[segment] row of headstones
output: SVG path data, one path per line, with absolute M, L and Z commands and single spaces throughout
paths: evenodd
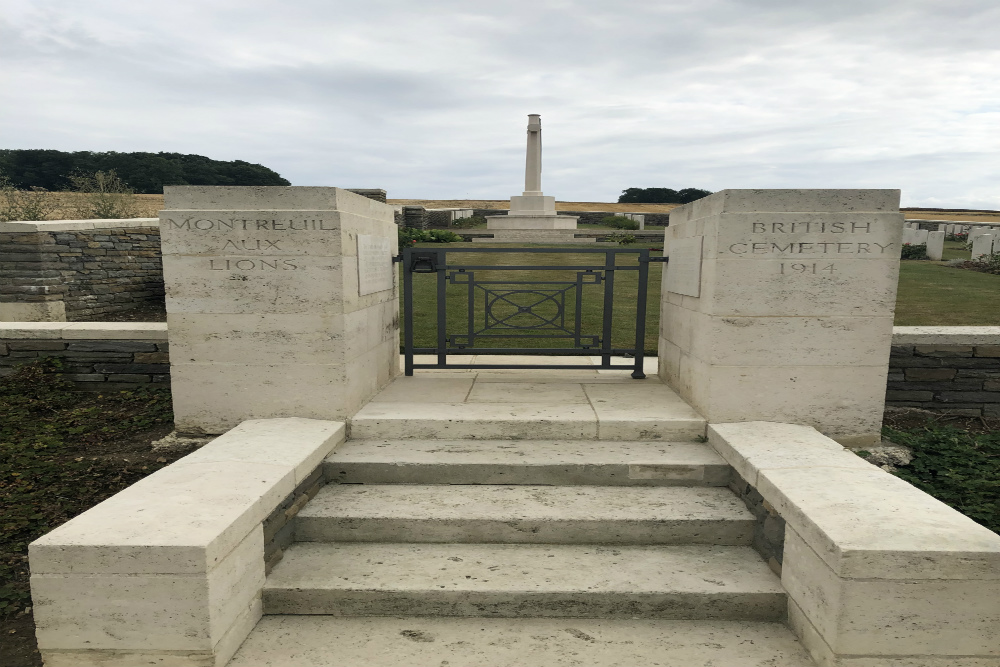
M 918 223 L 905 223 L 902 238 L 902 243 L 905 244 L 917 245 L 926 244 L 927 247 L 926 252 L 928 259 L 938 261 L 942 260 L 943 256 L 943 251 L 946 232 L 942 231 L 931 231 L 918 228 Z
M 968 242 L 972 244 L 972 260 L 994 253 L 1000 253 L 1000 227 L 994 226 L 967 226 Z
M 915 245 L 927 244 L 927 257 L 932 260 L 941 261 L 943 254 L 943 244 L 946 236 L 957 234 L 968 234 L 968 239 L 972 244 L 972 260 L 993 253 L 1000 253 L 1000 228 L 989 226 L 979 226 L 959 224 L 938 224 L 938 231 L 931 231 L 919 228 L 919 222 L 907 222 L 904 226 L 902 243 Z

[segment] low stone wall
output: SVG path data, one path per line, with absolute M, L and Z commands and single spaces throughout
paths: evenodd
M 79 667 L 83 665 L 169 665 L 175 667 L 223 667 L 262 616 L 261 592 L 265 579 L 265 524 L 286 502 L 317 477 L 324 458 L 346 439 L 343 422 L 287 418 L 246 421 L 189 455 L 143 479 L 36 540 L 29 547 L 32 594 L 38 646 L 46 667 Z
M 731 476 L 729 487 L 745 504 L 754 516 L 756 520 L 751 546 L 759 553 L 773 571 L 780 576 L 782 567 L 785 529 L 785 521 L 756 488 L 734 471 Z
M 886 394 L 886 405 L 890 407 L 915 407 L 948 414 L 967 416 L 1000 417 L 1000 327 L 895 327 Z M 65 376 L 83 390 L 100 390 L 112 384 L 122 389 L 151 384 L 169 382 L 169 352 L 166 323 L 91 323 L 19 322 L 0 324 L 0 376 L 11 373 L 16 366 L 41 357 L 55 357 L 61 359 Z
M 891 407 L 915 407 L 942 413 L 967 416 L 1000 417 L 1000 327 L 895 327 L 885 403 Z
M 170 374 L 166 323 L 95 323 L 25 322 L 0 325 L 0 377 L 12 373 L 17 366 L 45 357 L 59 359 L 64 377 L 74 383 L 78 389 L 98 391 L 111 389 L 120 390 L 170 382 Z
M 322 466 L 319 466 L 280 503 L 262 523 L 264 544 L 265 576 L 283 558 L 284 552 L 294 541 L 295 515 L 315 496 L 325 483 Z
M 164 292 L 158 220 L 141 219 L 0 223 L 0 321 L 88 321 L 99 315 L 129 310 L 142 303 L 162 300 Z
M 709 424 L 708 443 L 731 465 L 744 483 L 743 496 L 761 499 L 752 505 L 768 506 L 767 514 L 779 517 L 783 526 L 781 582 L 788 596 L 788 624 L 821 667 L 985 666 L 997 664 L 1000 636 L 994 631 L 1000 618 L 1000 578 L 996 575 L 1000 557 L 1000 536 L 906 482 L 870 464 L 810 427 L 769 422 Z

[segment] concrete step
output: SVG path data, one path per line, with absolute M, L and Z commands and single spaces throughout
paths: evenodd
M 531 440 L 352 440 L 343 445 L 326 460 L 325 473 L 329 480 L 342 483 L 387 484 L 526 484 L 630 486 L 726 486 L 732 469 L 712 448 L 705 444 L 677 442 L 623 442 Z
M 629 667 L 657 665 L 661 667 L 812 667 L 814 663 L 787 627 L 775 622 L 577 619 L 429 618 L 336 618 L 324 616 L 264 616 L 227 667 L 329 667 L 334 664 L 352 667 L 439 667 L 443 665 L 493 667 Z
M 292 545 L 267 579 L 263 592 L 264 614 L 327 614 L 337 616 L 451 616 L 600 618 L 643 618 L 778 621 L 785 616 L 786 597 L 778 579 L 751 548 L 707 546 L 595 546 L 591 545 L 299 543 Z
M 489 382 L 459 377 L 441 378 L 428 377 L 398 379 L 351 418 L 350 435 L 355 440 L 437 439 L 530 440 L 548 439 L 630 441 L 696 441 L 705 437 L 706 421 L 665 385 L 655 382 L 610 383 L 550 382 L 513 382 L 493 377 Z M 438 385 L 436 394 L 419 393 L 425 385 Z M 452 385 L 455 395 L 451 401 L 440 400 L 451 396 L 440 385 Z M 508 378 L 525 378 L 512 371 Z
M 491 485 L 387 485 L 329 484 L 297 515 L 295 532 L 297 541 L 352 542 L 426 542 L 581 544 L 681 544 L 750 545 L 755 518 L 728 488 L 700 487 L 635 487 Z

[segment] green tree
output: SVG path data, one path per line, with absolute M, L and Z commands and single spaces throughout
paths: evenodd
M 22 190 L 39 187 L 54 191 L 74 189 L 72 175 L 115 172 L 119 178 L 137 193 L 160 194 L 164 185 L 262 185 L 287 186 L 291 183 L 269 168 L 241 160 L 221 161 L 194 154 L 133 152 L 129 153 L 80 151 L 71 153 L 52 150 L 0 150 L 0 169 L 8 174 L 13 186 Z
M 711 194 L 711 191 L 695 188 L 685 188 L 679 191 L 668 188 L 628 188 L 624 190 L 617 203 L 651 203 L 655 204 L 668 203 L 686 204 Z

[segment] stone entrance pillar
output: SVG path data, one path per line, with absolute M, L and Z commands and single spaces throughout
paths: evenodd
M 338 188 L 314 187 L 222 187 L 180 186 L 165 188 L 165 210 L 160 214 L 175 423 L 180 432 L 222 433 L 245 419 L 283 417 L 342 419 L 350 416 L 398 373 L 399 348 L 397 283 L 392 257 L 397 253 L 397 234 L 392 207 Z
M 809 425 L 850 447 L 878 442 L 884 401 L 898 274 L 903 216 L 898 212 L 899 190 L 724 190 L 671 211 L 664 252 L 671 257 L 663 278 L 659 343 L 659 375 L 711 422 L 772 421 Z

